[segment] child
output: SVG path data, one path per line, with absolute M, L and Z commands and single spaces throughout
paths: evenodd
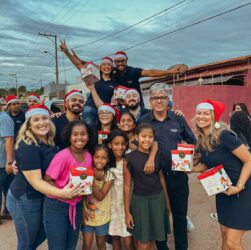
M 108 166 L 109 159 L 108 155 L 109 151 L 108 147 L 104 144 L 98 144 L 94 149 L 93 160 L 94 170 L 95 172 L 93 186 L 93 195 L 88 196 L 84 203 L 84 224 L 81 229 L 83 233 L 84 243 L 83 249 L 88 250 L 93 250 L 93 236 L 95 231 L 96 239 L 96 243 L 98 250 L 102 250 L 106 249 L 105 239 L 105 235 L 107 235 L 109 226 L 110 216 L 110 204 L 111 202 L 110 189 L 113 183 L 113 174 L 109 171 Z
M 91 146 L 91 131 L 88 125 L 84 121 L 74 121 L 67 124 L 63 132 L 64 143 L 67 147 L 55 155 L 46 172 L 45 180 L 53 184 L 59 188 L 62 188 L 69 183 L 70 175 L 70 166 L 80 166 L 84 167 L 88 170 L 92 171 L 92 157 L 88 150 Z M 83 195 L 69 200 L 63 200 L 50 196 L 46 197 L 44 201 L 44 223 L 47 236 L 49 249 L 75 249 L 77 244 L 80 226 L 82 219 L 82 202 Z
M 119 130 L 113 130 L 109 135 L 107 140 L 109 148 L 109 159 L 110 171 L 114 174 L 115 180 L 114 178 L 114 183 L 111 189 L 111 219 L 109 227 L 109 233 L 112 237 L 112 241 L 113 249 L 118 250 L 122 249 L 120 239 L 122 236 L 125 250 L 132 250 L 132 239 L 131 235 L 127 230 L 125 222 L 124 204 L 123 195 L 123 164 L 125 151 L 128 149 L 128 139 L 125 133 Z
M 144 172 L 144 166 L 146 161 L 148 160 L 150 149 L 154 141 L 154 131 L 151 125 L 146 123 L 141 123 L 136 129 L 136 139 L 138 142 L 138 146 L 137 150 L 130 153 L 125 156 L 124 169 L 123 167 L 124 183 L 124 200 L 126 225 L 136 240 L 138 249 L 154 249 L 154 240 L 162 241 L 166 239 L 166 236 L 169 231 L 169 225 L 167 205 L 169 201 L 165 182 L 161 167 L 159 155 L 157 154 L 155 161 L 155 171 L 151 174 L 146 175 Z M 134 182 L 132 195 L 131 196 L 132 180 Z

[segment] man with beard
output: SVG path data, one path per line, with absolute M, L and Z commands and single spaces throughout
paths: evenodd
M 18 96 L 12 95 L 8 95 L 6 99 L 7 109 L 10 116 L 13 119 L 14 123 L 14 138 L 16 139 L 17 136 L 20 128 L 24 122 L 25 120 L 25 115 L 23 111 L 21 111 L 20 106 L 20 100 L 16 97 Z
M 76 90 L 72 90 L 64 96 L 64 103 L 66 111 L 66 112 L 58 117 L 51 118 L 56 128 L 55 144 L 61 149 L 63 149 L 66 147 L 63 142 L 61 138 L 61 133 L 65 126 L 70 122 L 76 120 L 80 120 L 81 118 L 80 114 L 83 110 L 84 103 L 84 99 L 82 94 L 80 91 Z

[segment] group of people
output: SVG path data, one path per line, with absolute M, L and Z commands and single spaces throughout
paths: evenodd
M 9 213 L 14 221 L 18 242 L 17 249 L 35 249 L 47 238 L 50 250 L 75 249 L 78 241 L 79 231 L 83 233 L 83 249 L 92 249 L 95 234 L 97 248 L 101 250 L 106 249 L 106 240 L 111 239 L 113 249 L 131 249 L 168 249 L 167 236 L 170 232 L 169 216 L 172 215 L 175 250 L 188 250 L 187 227 L 188 198 L 189 194 L 188 175 L 181 171 L 173 171 L 171 167 L 172 158 L 171 151 L 176 149 L 178 143 L 187 143 L 196 145 L 196 159 L 191 171 L 195 173 L 200 173 L 219 164 L 223 165 L 233 184 L 223 193 L 216 195 L 216 208 L 222 234 L 222 250 L 242 249 L 241 240 L 244 232 L 251 229 L 251 155 L 249 151 L 250 139 L 250 129 L 239 134 L 220 121 L 220 117 L 224 110 L 224 104 L 214 100 L 208 99 L 198 103 L 195 112 L 195 128 L 197 139 L 180 111 L 171 111 L 165 84 L 158 83 L 151 86 L 149 93 L 150 110 L 145 108 L 138 80 L 142 76 L 160 76 L 183 73 L 184 66 L 179 65 L 169 70 L 144 70 L 127 66 L 127 55 L 120 51 L 115 54 L 115 70 L 111 58 L 103 58 L 100 67 L 101 80 L 94 84 L 86 83 L 91 92 L 86 103 L 81 92 L 74 89 L 65 95 L 65 113 L 52 117 L 48 109 L 38 101 L 31 105 L 25 114 L 21 125 L 14 134 L 14 127 L 21 124 L 4 112 L 0 112 L 0 152 L 6 157 L 1 159 L 1 186 L 6 198 L 6 207 L 3 213 Z M 70 182 L 73 167 L 84 167 L 89 175 L 94 177 L 92 185 L 92 193 L 87 195 L 83 184 L 75 185 Z M 111 105 L 113 90 L 116 85 L 123 85 L 127 88 L 123 105 Z M 74 52 L 70 54 L 64 41 L 60 46 L 79 69 L 83 63 Z M 10 113 L 18 104 L 18 99 L 13 96 L 7 98 L 7 105 Z M 7 176 L 11 176 L 13 180 L 9 181 L 9 190 L 3 186 Z M 240 112 L 236 110 L 231 117 Z M 249 121 L 250 127 L 250 116 L 246 115 Z M 15 153 L 13 147 L 15 141 Z

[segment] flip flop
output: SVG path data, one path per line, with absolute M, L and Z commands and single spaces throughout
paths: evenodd
M 180 73 L 177 75 L 182 75 L 183 74 L 188 70 L 188 66 L 185 64 L 176 64 L 168 68 L 168 70 L 179 70 Z
M 217 213 L 210 213 L 210 216 L 213 220 L 218 221 L 218 217 Z

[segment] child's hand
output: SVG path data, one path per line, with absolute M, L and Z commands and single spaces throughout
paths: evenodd
M 94 169 L 94 176 L 96 180 L 101 180 L 99 181 L 103 180 L 104 176 L 104 172 L 96 169 L 95 167 Z
M 144 170 L 145 174 L 152 174 L 153 173 L 155 168 L 155 164 L 154 160 L 148 159 L 144 167 Z
M 127 214 L 125 216 L 125 222 L 127 226 L 129 229 L 133 229 L 134 227 L 134 223 L 133 218 L 131 214 L 131 213 Z

